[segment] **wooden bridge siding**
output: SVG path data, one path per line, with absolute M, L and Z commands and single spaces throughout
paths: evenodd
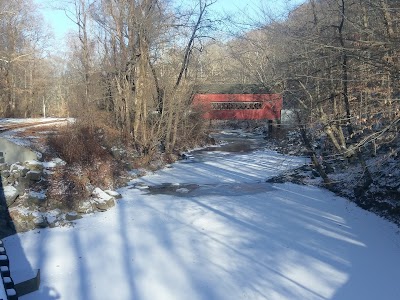
M 203 111 L 203 117 L 206 119 L 233 120 L 231 119 L 244 120 L 258 120 L 262 119 L 269 120 L 279 120 L 281 117 L 281 112 L 283 101 L 281 94 L 195 94 L 193 101 L 193 106 Z M 261 109 L 225 110 L 212 110 L 212 102 L 262 102 L 263 104 Z

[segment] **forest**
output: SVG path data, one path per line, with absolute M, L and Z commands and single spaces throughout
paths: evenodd
M 332 166 L 346 168 L 357 165 L 355 196 L 365 195 L 366 191 L 378 190 L 385 199 L 399 199 L 400 187 L 398 181 L 399 157 L 400 93 L 400 3 L 396 0 L 308 0 L 278 16 L 262 5 L 256 6 L 246 22 L 235 22 L 235 16 L 213 14 L 213 7 L 218 0 L 197 0 L 188 5 L 179 5 L 169 0 L 82 0 L 60 1 L 54 9 L 63 10 L 76 26 L 76 31 L 67 35 L 69 48 L 64 56 L 50 51 L 51 35 L 43 26 L 43 17 L 32 0 L 0 0 L 0 117 L 74 117 L 77 121 L 60 135 L 49 141 L 65 161 L 91 163 L 94 155 L 102 157 L 105 147 L 98 147 L 99 139 L 110 148 L 118 143 L 131 147 L 143 161 L 149 161 L 161 151 L 168 155 L 207 142 L 207 126 L 198 113 L 191 111 L 190 102 L 196 85 L 213 83 L 224 84 L 261 84 L 273 92 L 284 95 L 284 108 L 293 112 L 296 121 L 293 127 L 311 159 L 315 169 L 327 187 L 340 186 L 344 183 L 334 181 L 330 175 Z M 381 176 L 386 183 L 378 183 Z

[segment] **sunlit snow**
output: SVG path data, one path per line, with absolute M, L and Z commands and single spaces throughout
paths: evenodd
M 40 268 L 42 273 L 41 290 L 22 299 L 68 299 L 81 300 L 138 299 L 142 300 L 251 299 L 400 299 L 400 235 L 396 226 L 327 191 L 315 187 L 290 184 L 265 184 L 265 179 L 305 162 L 305 158 L 295 158 L 260 150 L 254 152 L 236 154 L 214 151 L 200 157 L 182 161 L 155 173 L 137 179 L 119 191 L 123 196 L 113 208 L 103 213 L 91 214 L 76 222 L 74 227 L 36 230 L 6 238 L 5 243 L 13 271 L 29 268 Z M 14 272 L 14 281 L 18 282 L 18 272 Z

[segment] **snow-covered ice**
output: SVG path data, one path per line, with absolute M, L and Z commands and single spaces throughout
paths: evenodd
M 310 186 L 265 183 L 265 179 L 304 162 L 303 158 L 292 158 L 267 151 L 257 151 L 249 153 L 233 154 L 222 152 L 210 152 L 207 159 L 182 161 L 158 172 L 137 179 L 129 186 L 120 190 L 122 197 L 115 206 L 106 212 L 88 215 L 69 228 L 42 229 L 12 236 L 4 240 L 13 271 L 40 267 L 42 278 L 41 290 L 22 299 L 68 299 L 81 300 L 138 299 L 142 300 L 251 299 L 400 299 L 400 230 L 394 225 L 325 190 Z M 18 282 L 18 272 L 13 279 Z M 167 187 L 156 189 L 157 185 Z

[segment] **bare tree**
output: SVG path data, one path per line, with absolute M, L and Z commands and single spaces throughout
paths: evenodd
M 312 154 L 316 151 L 312 146 L 317 144 L 324 149 L 324 159 L 315 160 L 315 164 L 340 156 L 347 161 L 353 161 L 356 157 L 362 166 L 365 187 L 373 181 L 365 160 L 370 146 L 374 147 L 373 154 L 380 144 L 393 140 L 394 124 L 398 124 L 398 106 L 399 90 L 398 86 L 399 64 L 397 47 L 399 39 L 398 27 L 399 17 L 399 4 L 395 1 L 370 0 L 367 5 L 364 1 L 348 0 L 310 0 L 290 12 L 286 20 L 267 18 L 269 23 L 259 24 L 256 29 L 236 39 L 237 46 L 232 47 L 232 56 L 247 72 L 246 76 L 254 81 L 264 82 L 277 92 L 284 92 L 286 107 L 294 109 L 298 112 L 300 130 Z M 329 143 L 322 142 L 320 135 L 326 136 Z M 384 130 L 385 134 L 380 134 Z
M 4 116 L 27 116 L 38 115 L 37 107 L 41 107 L 39 100 L 34 93 L 36 88 L 38 75 L 41 71 L 35 67 L 43 61 L 42 53 L 47 36 L 41 26 L 41 17 L 36 11 L 33 2 L 29 0 L 17 0 L 15 1 L 0 1 L 0 91 L 0 101 L 1 103 L 0 114 Z

